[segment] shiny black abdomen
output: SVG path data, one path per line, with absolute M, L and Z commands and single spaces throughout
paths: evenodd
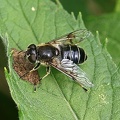
M 83 49 L 78 47 L 79 46 L 73 45 L 66 45 L 64 46 L 60 46 L 61 52 L 61 59 L 69 59 L 75 63 L 76 64 L 80 64 L 84 62 L 87 58 L 87 55 L 86 55 L 84 50 Z
M 46 45 L 42 46 L 38 46 L 38 52 L 37 50 L 38 54 L 37 52 L 38 58 L 36 59 L 41 60 L 48 62 L 52 60 L 53 58 L 53 57 L 57 56 L 59 52 L 58 49 L 50 45 Z

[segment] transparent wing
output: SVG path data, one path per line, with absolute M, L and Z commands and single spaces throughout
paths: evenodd
M 81 30 L 77 30 L 73 32 L 72 32 L 61 37 L 53 40 L 47 43 L 52 44 L 71 44 L 69 43 L 73 44 L 76 44 L 82 41 L 86 38 L 90 36 L 91 33 L 89 33 L 91 32 L 85 29 L 79 29 Z
M 85 86 L 85 88 L 88 87 L 93 87 L 93 85 L 89 80 L 85 72 L 78 66 L 74 63 L 72 63 L 74 62 L 68 59 L 64 59 L 61 61 L 57 60 L 59 59 L 54 59 L 53 63 L 51 63 L 51 67 L 52 66 L 68 76 L 69 77 L 76 81 L 77 82 L 84 88 Z

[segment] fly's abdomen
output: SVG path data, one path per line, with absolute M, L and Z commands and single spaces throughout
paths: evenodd
M 78 47 L 75 45 L 64 45 L 66 46 L 61 46 L 61 58 L 64 59 L 68 59 L 72 61 L 76 64 L 80 64 L 84 62 L 87 58 L 87 55 L 86 55 L 84 50 L 83 49 Z

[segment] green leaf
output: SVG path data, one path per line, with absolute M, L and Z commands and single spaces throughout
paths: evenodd
M 29 83 L 19 79 L 19 77 L 13 69 L 12 66 L 12 59 L 11 48 L 16 48 L 20 50 L 26 50 L 27 46 L 32 43 L 38 44 L 46 42 L 77 29 L 81 29 L 85 28 L 80 14 L 76 20 L 73 14 L 71 15 L 66 12 L 57 0 L 56 4 L 48 0 L 33 0 L 15 0 L 9 1 L 7 0 L 1 1 L 0 12 L 0 16 L 3 22 L 3 26 L 1 29 L 1 34 L 4 35 L 5 30 L 9 36 L 3 38 L 3 41 L 7 39 L 8 42 L 7 47 L 7 51 L 9 66 L 9 73 L 5 68 L 5 73 L 10 90 L 12 97 L 16 103 L 19 111 L 19 118 L 22 120 L 27 120 L 31 119 L 40 120 L 49 120 L 53 119 L 60 120 L 78 120 L 82 119 L 87 120 L 99 120 L 97 119 L 106 120 L 110 120 L 108 119 L 117 120 L 120 118 L 120 100 L 120 73 L 115 65 L 106 49 L 106 47 L 101 45 L 98 34 L 97 32 L 96 37 L 92 35 L 86 40 L 81 43 L 81 47 L 84 48 L 88 56 L 88 60 L 84 64 L 80 66 L 87 74 L 95 86 L 86 92 L 76 83 L 63 74 L 56 70 L 52 68 L 51 73 L 48 77 L 42 80 L 40 86 L 34 94 L 33 90 L 33 86 Z
M 102 15 L 98 17 L 92 17 L 87 20 L 86 24 L 89 29 L 92 30 L 93 33 L 95 33 L 97 29 L 100 33 L 100 38 L 102 43 L 104 43 L 106 38 L 108 39 L 107 48 L 116 64 L 119 64 L 120 60 L 119 55 L 120 57 L 120 49 L 119 45 L 120 41 L 119 33 L 120 29 L 119 25 L 120 23 L 119 24 L 120 18 L 120 13 L 118 12 L 119 13 L 115 13 Z
M 116 5 L 115 11 L 118 12 L 120 12 L 120 0 L 117 0 Z

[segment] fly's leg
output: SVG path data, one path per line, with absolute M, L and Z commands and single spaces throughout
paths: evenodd
M 27 72 L 21 76 L 19 77 L 21 78 L 25 76 L 25 75 L 29 73 L 37 70 L 40 66 L 40 62 L 38 62 L 33 69 Z
M 31 72 L 36 71 L 40 66 L 40 62 L 38 62 L 34 67 L 33 69 L 28 72 Z
M 47 66 L 46 69 L 46 73 L 41 79 L 41 80 L 48 76 L 50 73 L 50 66 Z

